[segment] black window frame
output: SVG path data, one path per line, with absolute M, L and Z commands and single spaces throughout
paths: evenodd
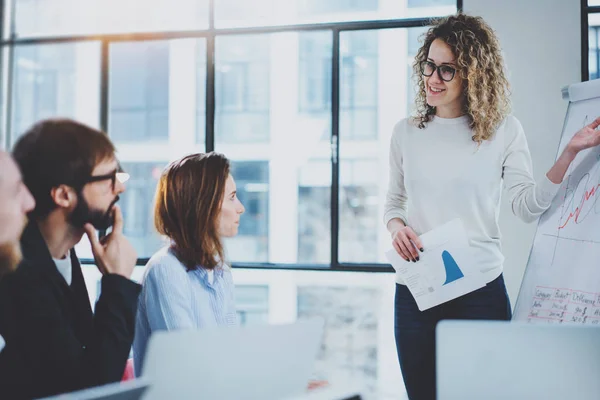
M 600 14 L 600 6 L 588 6 L 588 0 L 581 0 L 581 57 L 582 61 L 581 74 L 581 80 L 586 81 L 590 80 L 589 69 L 589 51 L 591 50 L 589 47 L 589 17 L 593 14 Z M 600 46 L 597 41 L 595 50 L 596 52 L 596 59 L 597 73 L 600 79 Z M 599 33 L 600 27 L 596 27 L 596 38 L 598 39 L 600 35 Z

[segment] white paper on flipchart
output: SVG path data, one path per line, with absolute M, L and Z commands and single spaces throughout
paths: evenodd
M 425 251 L 420 254 L 420 260 L 415 263 L 406 261 L 393 249 L 386 251 L 386 256 L 394 268 L 401 276 L 417 303 L 419 310 L 423 311 L 469 293 L 486 285 L 485 279 L 477 267 L 473 257 L 467 234 L 461 219 L 455 219 L 420 236 Z M 462 271 L 463 277 L 452 282 L 446 284 L 446 270 L 441 256 L 444 251 L 450 252 Z
M 600 147 L 595 147 L 579 153 L 568 169 L 560 189 L 549 209 L 540 217 L 512 318 L 531 322 L 588 323 L 592 324 L 600 322 L 600 292 L 600 269 L 597 261 L 600 257 L 600 187 Z M 557 154 L 557 158 L 577 131 L 600 115 L 600 80 L 573 84 L 566 88 L 571 99 L 567 111 Z M 579 296 L 590 296 L 594 298 L 593 305 L 577 315 L 572 314 L 571 306 L 577 307 Z M 564 318 L 561 313 L 566 302 L 568 304 Z M 556 313 L 559 317 L 553 318 Z

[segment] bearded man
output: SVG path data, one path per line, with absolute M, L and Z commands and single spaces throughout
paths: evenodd
M 115 156 L 115 148 L 106 134 L 98 130 L 68 119 L 53 119 L 40 121 L 20 137 L 13 149 L 13 156 L 21 172 L 23 181 L 35 200 L 35 207 L 29 214 L 29 221 L 21 238 L 23 260 L 17 269 L 0 280 L 0 333 L 6 341 L 6 347 L 0 355 L 0 398 L 38 398 L 119 381 L 123 374 L 133 340 L 135 317 L 140 286 L 130 279 L 136 260 L 135 250 L 123 234 L 123 219 L 117 201 L 125 189 L 123 175 Z M 97 267 L 102 274 L 101 293 L 93 313 L 80 264 L 74 247 L 84 235 L 88 237 Z M 112 226 L 112 231 L 99 241 L 96 230 L 105 230 Z

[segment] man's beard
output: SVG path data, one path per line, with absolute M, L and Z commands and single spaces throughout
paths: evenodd
M 113 222 L 113 206 L 119 201 L 119 197 L 117 195 L 106 211 L 96 209 L 94 210 L 90 208 L 82 193 L 80 192 L 78 197 L 78 201 L 77 205 L 70 215 L 69 218 L 69 222 L 74 226 L 81 229 L 88 222 L 98 230 L 105 230 L 112 226 Z
M 8 242 L 0 244 L 0 277 L 6 273 L 13 272 L 17 268 L 19 264 L 22 260 L 22 252 L 21 248 L 20 241 L 15 242 Z M 19 237 L 20 237 L 28 222 L 28 218 L 24 216 L 21 228 L 19 232 Z
M 6 273 L 14 271 L 22 260 L 22 256 L 20 244 L 19 242 L 15 243 L 4 243 L 0 245 L 0 276 Z

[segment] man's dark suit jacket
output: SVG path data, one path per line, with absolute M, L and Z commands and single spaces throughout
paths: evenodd
M 101 294 L 93 314 L 80 264 L 73 249 L 71 250 L 72 270 L 72 282 L 69 287 L 57 268 L 36 223 L 32 222 L 26 228 L 21 241 L 24 259 L 17 271 L 0 279 L 0 333 L 6 341 L 6 346 L 0 354 L 0 399 L 29 399 L 61 393 L 118 381 L 122 378 L 134 336 L 135 318 L 140 285 L 122 276 L 109 274 L 102 277 Z

